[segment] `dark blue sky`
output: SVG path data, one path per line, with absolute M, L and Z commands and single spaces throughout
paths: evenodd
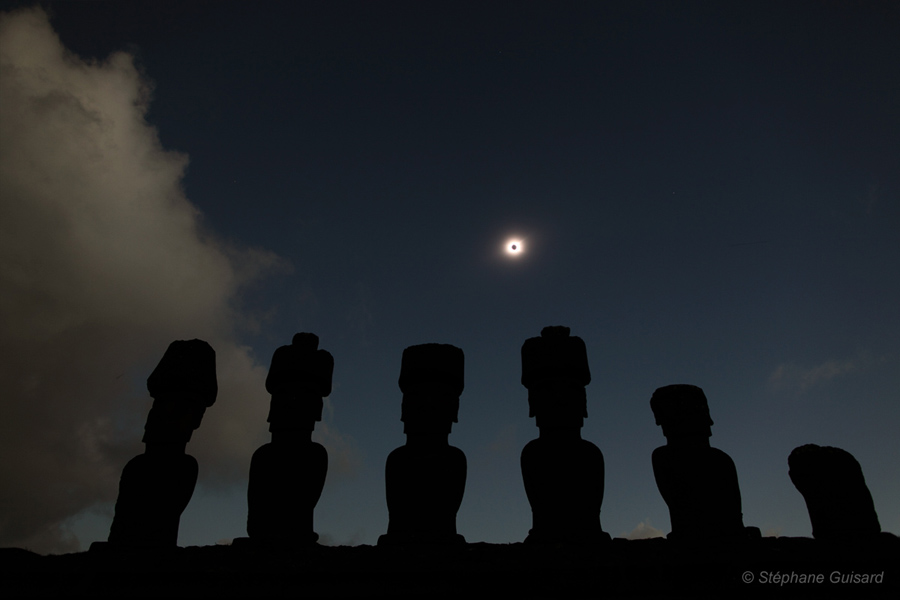
M 730 454 L 738 467 L 746 522 L 771 535 L 811 535 L 805 504 L 787 476 L 787 454 L 805 442 L 843 447 L 862 463 L 884 530 L 900 532 L 900 486 L 897 482 L 900 363 L 900 71 L 900 8 L 893 2 L 374 3 L 370 2 L 46 2 L 50 23 L 67 49 L 98 67 L 112 52 L 127 51 L 153 89 L 145 117 L 164 149 L 190 157 L 181 183 L 185 199 L 199 210 L 197 239 L 215 242 L 239 276 L 244 268 L 257 276 L 222 298 L 230 311 L 226 338 L 262 369 L 295 331 L 314 331 L 335 358 L 334 386 L 322 441 L 340 456 L 316 512 L 316 529 L 333 543 L 372 543 L 387 527 L 382 470 L 388 451 L 403 443 L 397 380 L 403 347 L 426 342 L 454 343 L 466 353 L 466 387 L 451 441 L 469 456 L 469 482 L 457 524 L 468 541 L 511 542 L 523 540 L 531 524 L 517 457 L 525 443 L 537 435 L 520 381 L 520 345 L 547 325 L 565 324 L 586 341 L 592 373 L 584 435 L 606 456 L 606 492 L 601 520 L 612 536 L 669 528 L 667 509 L 654 484 L 649 453 L 665 441 L 648 406 L 655 387 L 688 382 L 706 390 L 714 422 L 712 444 Z M 181 544 L 207 544 L 245 534 L 246 461 L 205 476 L 201 450 L 201 484 L 182 520 Z M 58 518 L 86 544 L 106 536 L 116 472 Z M 147 406 L 142 382 L 166 347 L 157 343 L 133 365 L 133 389 L 110 404 L 131 426 L 133 455 Z M 186 322 L 160 317 L 173 338 L 203 337 Z M 500 251 L 510 236 L 521 236 L 526 251 L 514 261 Z M 217 447 L 200 426 L 188 450 Z M 245 425 L 259 444 L 267 439 L 265 420 Z M 267 253 L 268 269 L 258 268 L 253 252 Z M 248 401 L 267 409 L 264 389 Z M 174 264 L 147 260 L 165 273 Z M 1 10 L 29 4 L 1 2 Z

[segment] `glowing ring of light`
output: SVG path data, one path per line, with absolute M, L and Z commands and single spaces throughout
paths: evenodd
M 505 245 L 505 250 L 508 255 L 515 256 L 520 254 L 523 252 L 524 248 L 522 241 L 518 239 L 513 239 L 507 241 Z

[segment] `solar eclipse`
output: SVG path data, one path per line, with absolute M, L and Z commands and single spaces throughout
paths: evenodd
M 506 254 L 510 256 L 517 256 L 523 252 L 524 248 L 522 241 L 518 239 L 511 239 L 506 242 L 505 247 Z

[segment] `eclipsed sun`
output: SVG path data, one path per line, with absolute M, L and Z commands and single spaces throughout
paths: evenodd
M 511 256 L 518 255 L 522 253 L 524 249 L 522 241 L 517 239 L 513 239 L 506 242 L 505 249 L 507 254 Z

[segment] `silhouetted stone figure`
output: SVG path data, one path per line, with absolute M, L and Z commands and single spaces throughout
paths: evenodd
M 795 486 L 805 499 L 812 527 L 813 537 L 818 540 L 840 541 L 861 540 L 876 536 L 880 533 L 881 529 L 870 492 L 866 484 L 860 465 L 850 453 L 839 448 L 809 444 L 793 449 L 788 459 L 790 477 Z
M 739 540 L 758 536 L 758 528 L 745 528 L 742 519 L 741 497 L 736 469 L 732 460 L 726 453 L 709 445 L 713 422 L 710 417 L 707 400 L 701 388 L 682 384 L 662 387 L 655 391 L 650 401 L 657 425 L 661 425 L 668 444 L 655 449 L 652 455 L 653 469 L 658 488 L 669 508 L 672 530 L 667 539 L 683 541 Z
M 581 437 L 582 422 L 587 415 L 585 386 L 591 381 L 585 345 L 581 338 L 572 336 L 568 327 L 544 327 L 540 337 L 526 339 L 522 347 L 522 384 L 528 389 L 529 417 L 535 417 L 540 436 L 526 445 L 521 453 L 521 466 L 525 489 L 533 514 L 533 524 L 525 543 L 595 543 L 609 540 L 609 535 L 601 530 L 600 514 L 604 491 L 605 472 L 603 455 L 597 446 Z
M 130 460 L 122 471 L 115 513 L 108 538 L 110 546 L 176 548 L 180 516 L 192 497 L 198 474 L 198 465 L 195 458 L 185 453 L 187 443 L 200 424 L 206 409 L 214 403 L 217 395 L 215 352 L 206 341 L 196 339 L 188 341 L 173 341 L 147 381 L 148 390 L 154 401 L 147 419 L 143 441 L 146 452 Z
M 316 422 L 321 420 L 324 397 L 330 395 L 334 362 L 331 354 L 318 348 L 319 337 L 311 333 L 296 333 L 290 346 L 281 346 L 274 352 L 265 388 L 272 395 L 268 420 L 273 441 L 262 446 L 254 453 L 251 462 L 248 491 L 248 514 L 247 531 L 252 541 L 272 545 L 291 545 L 316 542 L 319 538 L 313 529 L 313 513 L 324 486 L 328 465 L 326 448 L 310 440 Z
M 399 385 L 403 393 L 401 416 L 408 442 L 389 454 L 385 467 L 386 496 L 389 513 L 388 532 L 379 538 L 378 545 L 415 543 L 436 544 L 466 543 L 456 529 L 456 516 L 464 495 L 467 471 L 466 454 L 447 443 L 453 422 L 458 422 L 459 398 L 464 388 L 464 353 L 453 345 L 425 344 L 406 348 L 403 352 Z

